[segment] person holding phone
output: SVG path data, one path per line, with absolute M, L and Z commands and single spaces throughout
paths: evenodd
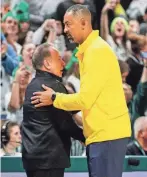
M 27 85 L 28 85 L 34 76 L 35 75 L 35 71 L 33 70 L 32 63 L 32 57 L 35 49 L 35 45 L 31 43 L 27 44 L 25 44 L 22 49 L 22 56 L 20 56 L 20 60 L 19 65 L 13 72 L 13 76 L 12 89 L 6 96 L 7 103 L 9 112 L 8 117 L 9 119 L 17 121 L 19 123 L 21 123 L 23 116 L 23 111 L 22 107 L 24 100 L 25 93 Z

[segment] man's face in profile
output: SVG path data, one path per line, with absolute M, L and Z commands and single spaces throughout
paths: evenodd
M 81 17 L 77 15 L 78 16 L 74 16 L 71 12 L 66 12 L 65 16 L 64 17 L 64 31 L 66 34 L 69 40 L 74 42 L 80 44 L 82 40 L 81 41 L 83 34 L 83 24 L 81 20 Z
M 53 48 L 51 46 L 49 50 L 51 55 L 51 56 L 47 58 L 47 61 L 50 68 L 49 71 L 53 74 L 59 77 L 62 77 L 64 66 L 65 68 L 65 64 L 63 60 L 59 54 L 59 52 Z

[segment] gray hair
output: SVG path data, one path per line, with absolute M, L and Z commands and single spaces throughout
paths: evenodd
M 87 7 L 87 6 L 79 4 L 75 4 L 77 5 L 74 5 L 70 7 L 66 10 L 66 13 L 71 12 L 73 15 L 78 16 L 82 15 L 86 15 L 90 17 L 91 17 L 91 14 L 88 8 Z
M 143 117 L 141 117 L 137 118 L 134 124 L 134 133 L 136 140 L 138 136 L 138 134 L 142 129 L 143 131 L 146 125 L 147 127 L 147 117 L 145 116 Z
M 44 58 L 50 56 L 51 55 L 49 49 L 51 45 L 47 43 L 46 43 L 39 45 L 36 49 L 33 55 L 32 63 L 35 70 L 40 69 L 43 65 Z

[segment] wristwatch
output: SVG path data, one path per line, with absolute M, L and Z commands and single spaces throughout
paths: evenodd
M 52 99 L 53 103 L 56 98 L 56 93 L 54 92 L 51 97 L 51 101 Z

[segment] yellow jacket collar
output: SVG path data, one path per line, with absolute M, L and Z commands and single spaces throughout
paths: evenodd
M 80 45 L 79 44 L 78 51 L 76 54 L 76 57 L 81 60 L 83 57 L 82 58 L 83 54 L 88 47 L 93 41 L 94 40 L 99 36 L 99 31 L 97 30 L 93 30 L 89 35 L 85 41 Z

